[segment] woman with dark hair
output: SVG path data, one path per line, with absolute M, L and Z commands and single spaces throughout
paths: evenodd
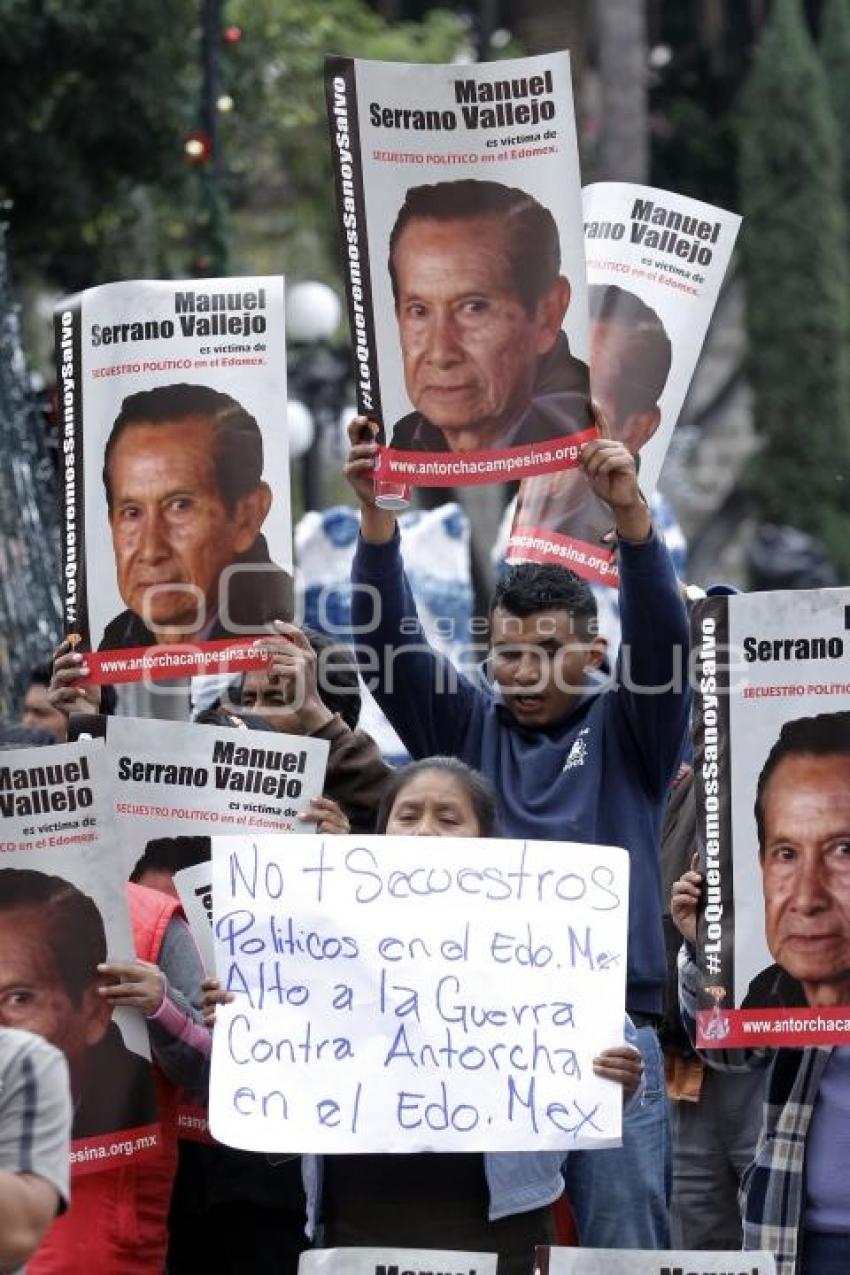
M 471 1153 L 357 1154 L 324 1156 L 320 1168 L 315 1156 L 302 1157 L 310 1217 L 321 1217 L 323 1246 L 433 1248 L 499 1253 L 498 1275 L 528 1275 L 536 1245 L 556 1243 L 551 1206 L 564 1192 L 561 1168 L 568 1151 L 518 1153 Z M 455 757 L 429 757 L 398 770 L 389 777 L 377 815 L 377 832 L 395 836 L 497 837 L 496 796 L 487 779 Z M 640 1052 L 630 1043 L 603 1051 L 593 1062 L 596 1074 L 621 1083 L 626 1099 L 638 1099 L 643 1067 Z M 205 1012 L 233 997 L 208 980 Z M 635 1034 L 628 1019 L 626 1036 Z
M 413 763 L 393 772 L 386 781 L 376 819 L 376 832 L 392 835 L 443 835 L 493 837 L 498 835 L 495 794 L 489 782 L 478 772 L 455 757 L 429 757 Z

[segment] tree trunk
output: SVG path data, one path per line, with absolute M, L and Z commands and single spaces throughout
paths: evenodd
M 645 0 L 603 0 L 593 8 L 598 44 L 598 66 L 601 85 L 602 126 L 599 137 L 594 176 L 598 180 L 613 180 L 646 183 L 649 176 L 648 84 L 648 44 Z
M 511 0 L 503 6 L 505 21 L 521 43 L 528 54 L 540 54 L 562 49 L 568 49 L 574 64 L 573 79 L 577 84 L 582 66 L 585 44 L 585 0 Z
M 4 458 L 0 474 L 0 663 L 0 718 L 15 721 L 31 669 L 48 661 L 59 636 L 61 623 L 61 570 L 59 556 L 58 503 L 54 464 L 48 449 L 46 424 L 30 392 L 20 340 L 18 313 L 7 274 L 3 228 L 0 224 L 0 453 Z

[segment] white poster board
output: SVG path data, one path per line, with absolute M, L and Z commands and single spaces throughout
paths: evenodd
M 336 182 L 339 230 L 348 297 L 358 409 L 384 428 L 376 478 L 416 485 L 449 486 L 506 481 L 576 465 L 580 444 L 593 434 L 589 411 L 587 304 L 579 166 L 569 54 L 565 52 L 479 64 L 407 64 L 334 57 L 326 59 L 325 81 Z
M 850 860 L 844 850 L 850 831 L 850 588 L 756 593 L 702 599 L 693 608 L 695 786 L 698 840 L 706 886 L 697 943 L 701 978 L 696 1040 L 700 1048 L 846 1045 L 850 1039 L 850 980 L 845 973 L 850 962 Z
M 216 1015 L 210 1097 L 211 1128 L 218 1141 L 255 1151 L 332 1153 L 565 1149 L 618 1145 L 621 1131 L 622 1089 L 593 1075 L 592 1060 L 599 1051 L 623 1041 L 629 857 L 621 848 L 517 840 L 383 837 L 213 838 L 214 927 L 218 977 L 236 999 Z
M 591 393 L 604 415 L 607 431 L 637 458 L 642 493 L 648 498 L 655 490 L 673 431 L 683 405 L 722 286 L 741 221 L 738 215 L 678 194 L 631 183 L 604 182 L 585 187 L 583 198 L 590 326 L 589 351 Z M 616 588 L 618 581 L 616 550 L 609 536 L 615 520 L 610 508 L 595 496 L 581 469 L 522 481 L 506 555 L 509 561 L 549 562 L 568 567 L 590 581 Z
M 439 1271 L 443 1275 L 496 1275 L 497 1254 L 448 1250 L 353 1247 L 345 1248 L 308 1250 L 299 1257 L 298 1275 L 424 1275 Z
M 328 741 L 305 736 L 293 736 L 272 732 L 163 721 L 117 717 L 108 719 L 106 739 L 111 769 L 116 821 L 128 874 L 140 860 L 150 839 L 234 832 L 309 832 L 311 828 L 297 818 L 322 791 L 329 748 Z
M 666 1251 L 614 1250 L 552 1247 L 537 1249 L 534 1275 L 775 1275 L 776 1269 L 774 1255 L 768 1252 L 690 1251 Z
M 100 963 L 133 961 L 136 951 L 128 908 L 125 874 L 116 853 L 109 770 L 102 742 L 91 741 L 0 752 L 0 985 L 3 989 L 3 1025 L 41 1033 L 66 1054 L 74 1106 L 71 1159 L 76 1173 L 87 1173 L 140 1156 L 154 1155 L 161 1146 L 147 1032 L 143 1016 L 134 1008 L 99 1009 Z
M 217 279 L 120 281 L 95 287 L 60 302 L 55 322 L 63 488 L 64 611 L 66 631 L 77 632 L 90 656 L 91 681 L 113 683 L 258 667 L 250 658 L 250 641 L 235 644 L 233 638 L 253 635 L 291 601 L 292 563 L 284 322 L 284 281 L 280 276 Z

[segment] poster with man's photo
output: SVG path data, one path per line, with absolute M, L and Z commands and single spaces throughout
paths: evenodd
M 160 1137 L 145 1021 L 137 1011 L 113 1006 L 102 990 L 118 981 L 118 975 L 100 967 L 135 959 L 126 895 L 126 877 L 118 854 L 109 792 L 110 778 L 103 744 L 96 741 L 0 752 L 0 996 L 3 1025 L 33 1031 L 61 1049 L 67 1060 L 74 1107 L 71 1160 L 76 1174 L 105 1170 L 158 1150 Z
M 792 1047 L 850 1043 L 850 595 L 850 588 L 715 597 L 696 603 L 692 620 L 695 713 L 694 760 L 700 858 L 705 884 L 698 933 L 699 997 L 698 1042 L 702 1048 L 749 1046 Z
M 725 275 L 741 220 L 737 215 L 684 196 L 630 183 L 602 183 L 588 186 L 583 193 L 590 327 L 590 382 L 592 396 L 602 410 L 606 432 L 625 445 L 637 460 L 642 492 L 648 498 L 655 489 L 672 434 L 690 384 Z M 508 560 L 560 563 L 595 583 L 618 586 L 617 565 L 612 535 L 614 520 L 610 507 L 594 495 L 582 470 L 575 470 L 525 480 L 521 485 L 506 554 Z
M 212 951 L 212 893 L 211 836 L 218 834 L 254 832 L 259 837 L 273 833 L 309 832 L 313 826 L 298 819 L 309 808 L 311 798 L 322 793 L 329 746 L 326 740 L 262 731 L 153 720 L 101 717 L 77 719 L 77 728 L 104 732 L 115 827 L 112 858 L 123 878 L 179 898 L 207 973 L 215 972 Z M 179 1136 L 198 1141 L 207 1141 L 206 1107 L 189 1101 L 180 1105 L 176 1115 Z
M 330 57 L 326 62 L 326 92 L 335 172 L 340 239 L 355 360 L 358 410 L 380 426 L 379 498 L 403 497 L 402 488 L 501 482 L 576 465 L 581 444 L 595 436 L 589 409 L 587 311 L 578 156 L 568 53 L 480 64 L 408 65 Z
M 114 683 L 222 672 L 255 666 L 250 640 L 273 618 L 291 618 L 293 582 L 286 407 L 283 278 L 253 278 L 118 282 L 90 289 L 62 302 L 55 311 L 55 325 L 63 490 L 64 619 L 66 632 L 89 655 L 90 682 Z

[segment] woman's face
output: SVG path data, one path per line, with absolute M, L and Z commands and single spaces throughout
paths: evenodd
M 468 790 L 457 777 L 443 770 L 423 770 L 403 787 L 396 797 L 389 816 L 386 831 L 388 835 L 443 836 L 480 836 L 480 827 Z

